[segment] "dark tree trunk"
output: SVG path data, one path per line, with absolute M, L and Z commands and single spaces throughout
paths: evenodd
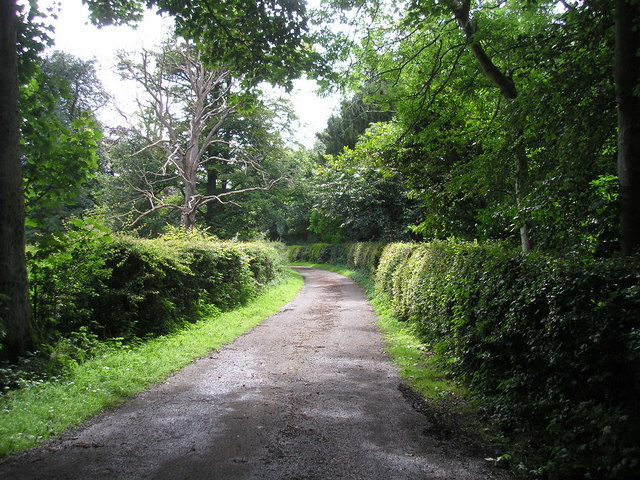
M 207 179 L 206 196 L 213 196 L 217 194 L 218 173 L 215 168 L 209 168 L 207 171 Z M 213 227 L 216 212 L 217 202 L 209 202 L 206 206 L 205 220 L 208 227 Z
M 617 164 L 620 187 L 619 201 L 620 205 L 620 245 L 622 253 L 628 255 L 640 250 L 640 98 L 634 91 L 638 85 L 640 77 L 640 59 L 637 54 L 640 47 L 640 32 L 637 28 L 640 24 L 638 20 L 640 10 L 639 5 L 628 0 L 616 0 L 616 29 L 614 73 L 618 114 L 618 157 Z
M 495 86 L 499 88 L 503 97 L 507 99 L 514 99 L 518 96 L 518 92 L 512 79 L 501 72 L 486 53 L 483 47 L 476 38 L 477 29 L 470 15 L 471 0 L 447 0 L 446 4 L 454 15 L 460 27 L 464 32 L 473 54 L 479 64 L 485 75 Z
M 0 351 L 0 355 L 5 358 L 14 358 L 25 353 L 31 341 L 31 310 L 27 277 L 24 238 L 24 195 L 22 185 L 22 172 L 19 149 L 18 118 L 18 90 L 16 34 L 17 13 L 15 0 L 0 0 L 0 7 L 0 315 L 1 323 L 6 331 L 6 337 L 3 342 L 5 348 Z

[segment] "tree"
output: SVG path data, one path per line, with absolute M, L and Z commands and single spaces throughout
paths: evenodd
M 265 235 L 271 239 L 283 239 L 289 235 L 291 228 L 291 207 L 300 197 L 304 197 L 301 175 L 307 170 L 308 160 L 303 152 L 295 153 L 283 144 L 283 137 L 290 127 L 292 115 L 289 103 L 264 99 L 251 95 L 242 95 L 245 106 L 227 119 L 221 130 L 221 137 L 227 142 L 232 141 L 237 146 L 236 151 L 260 159 L 259 170 L 241 168 L 241 163 L 222 160 L 209 164 L 207 168 L 207 194 L 225 193 L 231 187 L 235 189 L 245 189 L 264 184 L 264 178 L 281 179 L 268 192 L 261 190 L 247 191 L 238 204 L 212 202 L 207 205 L 205 221 L 211 232 L 222 238 L 250 238 Z M 224 142 L 219 145 L 218 158 L 231 159 L 233 154 Z
M 495 64 L 489 56 L 479 39 L 479 33 L 476 20 L 470 16 L 471 0 L 446 0 L 444 3 L 454 16 L 459 26 L 464 33 L 469 47 L 487 79 L 500 90 L 501 95 L 507 100 L 515 100 L 518 96 L 518 91 L 512 78 L 506 75 Z M 518 209 L 522 211 L 523 200 L 527 195 L 529 188 L 529 168 L 528 159 L 524 144 L 518 139 L 515 144 L 515 193 Z M 530 222 L 525 218 L 520 224 L 519 229 L 522 249 L 525 253 L 532 249 L 532 242 L 530 232 Z M 516 125 L 516 129 L 523 129 L 523 125 Z
M 145 177 L 143 172 L 161 172 L 164 159 L 162 152 L 155 149 L 142 150 L 149 144 L 147 140 L 139 136 L 136 132 L 121 126 L 105 138 L 105 146 L 106 154 L 105 171 L 99 179 L 98 203 L 106 208 L 108 217 L 112 219 L 112 229 L 126 228 L 133 220 L 132 211 L 145 211 L 148 207 L 148 200 L 138 193 L 138 189 L 145 189 Z M 146 237 L 155 237 L 161 234 L 164 228 L 168 225 L 175 227 L 180 226 L 180 217 L 170 210 L 158 210 L 147 215 L 139 221 L 136 227 L 140 234 Z M 176 178 L 165 180 L 163 188 L 175 190 L 177 198 L 179 194 L 179 184 Z M 160 183 L 156 183 L 156 188 L 161 188 Z
M 614 76 L 616 84 L 616 100 L 618 108 L 618 176 L 620 183 L 620 239 L 621 249 L 624 254 L 630 254 L 640 250 L 640 93 L 637 88 L 640 81 L 640 23 L 640 8 L 637 2 L 626 0 L 616 0 L 616 11 Z
M 179 211 L 181 223 L 188 231 L 195 227 L 197 210 L 213 202 L 220 203 L 233 202 L 232 197 L 252 191 L 269 189 L 279 180 L 267 178 L 264 171 L 260 168 L 258 158 L 249 153 L 236 138 L 220 136 L 223 126 L 230 116 L 236 113 L 234 102 L 243 101 L 242 97 L 233 93 L 235 80 L 228 69 L 208 69 L 203 63 L 201 53 L 190 44 L 180 42 L 166 45 L 162 52 L 155 54 L 144 51 L 138 64 L 126 58 L 121 58 L 119 67 L 123 78 L 135 81 L 144 91 L 145 98 L 138 99 L 140 124 L 131 127 L 139 137 L 145 139 L 146 145 L 133 155 L 141 154 L 150 149 L 163 153 L 163 163 L 160 171 L 141 171 L 142 185 L 131 185 L 139 195 L 147 200 L 146 208 L 136 211 L 137 216 L 133 224 L 145 216 L 163 208 Z M 237 188 L 233 185 L 225 185 L 225 189 L 211 189 L 204 191 L 200 186 L 209 164 L 220 163 L 227 166 L 239 166 L 245 173 L 250 170 L 261 172 L 263 182 L 261 186 Z M 167 185 L 174 179 L 178 180 L 182 201 L 177 204 L 174 190 Z
M 402 174 L 397 171 L 390 171 L 371 158 L 389 146 L 376 143 L 376 132 L 391 124 L 393 114 L 388 105 L 377 105 L 366 95 L 366 85 L 351 98 L 342 102 L 339 114 L 331 116 L 324 131 L 316 135 L 324 148 L 315 173 L 313 193 L 314 203 L 310 219 L 310 230 L 322 236 L 324 240 L 336 241 L 371 241 L 375 240 L 398 241 L 410 238 L 409 228 L 417 221 L 417 202 L 411 199 Z
M 17 6 L 14 0 L 0 2 L 0 213 L 0 323 L 1 334 L 5 335 L 3 357 L 12 358 L 24 353 L 28 345 L 30 336 L 31 312 L 28 290 L 24 238 L 24 196 L 22 188 L 22 173 L 19 149 L 18 122 L 18 58 L 16 49 L 17 37 Z
M 55 51 L 43 60 L 41 67 L 42 71 L 47 81 L 47 85 L 52 94 L 56 94 L 59 102 L 55 112 L 58 118 L 66 124 L 78 118 L 85 112 L 95 113 L 105 106 L 109 100 L 109 96 L 97 76 L 95 66 L 96 60 L 85 61 L 61 51 Z
M 610 200 L 604 213 L 600 187 L 615 173 L 610 162 L 612 158 L 612 84 L 609 71 L 612 52 L 612 15 L 604 3 L 589 1 L 589 8 L 557 8 L 553 2 L 530 2 L 527 6 L 514 2 L 490 6 L 483 2 L 413 2 L 391 11 L 378 3 L 366 2 L 374 14 L 363 20 L 363 40 L 350 46 L 356 57 L 345 74 L 349 86 L 356 90 L 365 84 L 370 92 L 379 92 L 376 101 L 393 103 L 396 124 L 402 131 L 396 138 L 395 156 L 384 155 L 387 165 L 404 173 L 413 188 L 436 199 L 428 203 L 452 214 L 447 205 L 465 206 L 470 233 L 477 227 L 477 237 L 502 238 L 504 232 L 533 221 L 532 237 L 541 248 L 593 250 L 595 237 L 608 241 Z M 517 192 L 504 181 L 516 178 Z M 611 199 L 616 192 L 605 194 Z
M 444 0 L 443 4 L 453 17 L 464 34 L 465 42 L 460 42 L 457 49 L 469 49 L 473 55 L 483 74 L 490 82 L 494 86 L 498 88 L 502 97 L 508 101 L 514 101 L 518 96 L 518 90 L 513 79 L 502 71 L 489 56 L 481 40 L 484 34 L 479 29 L 477 19 L 472 16 L 472 0 Z M 528 179 L 529 168 L 526 147 L 519 137 L 524 126 L 518 122 L 514 124 L 515 134 L 511 134 L 515 139 L 515 147 L 513 155 L 515 162 L 515 195 L 518 211 L 524 212 L 524 199 L 527 195 L 529 190 Z M 532 249 L 532 241 L 530 233 L 530 223 L 524 214 L 520 214 L 519 229 L 522 249 L 525 253 Z M 431 19 L 429 15 L 424 13 L 430 8 L 423 4 L 418 4 L 417 10 L 408 21 L 409 26 L 422 21 L 423 15 Z M 443 61 L 437 53 L 436 62 Z M 452 71 L 458 66 L 454 64 L 449 70 Z M 459 52 L 458 59 L 462 57 Z
M 417 203 L 409 198 L 408 191 L 400 174 L 385 175 L 378 169 L 353 162 L 352 158 L 365 152 L 357 149 L 353 150 L 346 149 L 337 159 L 331 160 L 316 173 L 314 193 L 315 203 L 312 212 L 310 230 L 320 234 L 333 233 L 334 237 L 349 241 L 385 241 L 389 242 L 407 240 L 411 238 L 409 228 L 416 220 Z
M 60 220 L 76 202 L 83 187 L 98 168 L 98 148 L 103 134 L 93 114 L 107 99 L 96 76 L 92 62 L 84 62 L 56 51 L 50 58 L 43 59 L 42 64 L 35 67 L 32 77 L 20 88 L 20 114 L 22 119 L 20 127 L 25 181 L 27 217 L 31 226 L 47 233 L 61 228 Z
M 392 112 L 387 108 L 381 108 L 366 101 L 364 92 L 359 92 L 350 99 L 342 101 L 339 114 L 333 115 L 328 119 L 327 126 L 322 132 L 317 134 L 317 137 L 324 146 L 324 153 L 328 155 L 337 155 L 341 153 L 344 147 L 354 148 L 360 137 L 372 123 L 387 121 L 392 120 Z
M 243 195 L 241 205 L 230 204 L 216 205 L 213 213 L 216 221 L 210 225 L 210 232 L 221 238 L 236 238 L 241 239 L 264 238 L 294 243 L 306 240 L 310 235 L 307 229 L 309 225 L 309 215 L 313 202 L 311 197 L 310 186 L 313 180 L 313 172 L 312 152 L 304 150 L 295 151 L 276 143 L 268 147 L 260 166 L 273 177 L 282 178 L 269 192 L 255 191 Z M 237 171 L 222 175 L 221 181 L 225 179 L 239 186 L 249 186 L 261 180 L 254 174 L 247 175 Z

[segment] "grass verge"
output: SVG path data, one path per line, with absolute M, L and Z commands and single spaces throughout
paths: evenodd
M 284 280 L 241 308 L 201 321 L 173 334 L 152 339 L 137 346 L 112 348 L 80 365 L 62 381 L 43 384 L 8 393 L 0 401 L 0 458 L 28 449 L 58 434 L 107 408 L 118 404 L 155 383 L 165 380 L 169 375 L 190 363 L 195 359 L 229 342 L 275 313 L 285 304 L 292 300 L 302 287 L 303 279 L 292 271 Z

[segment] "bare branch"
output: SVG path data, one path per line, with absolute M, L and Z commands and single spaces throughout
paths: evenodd
M 208 70 L 201 61 L 200 54 L 188 44 L 176 45 L 175 48 L 166 50 L 157 55 L 144 50 L 139 63 L 123 62 L 123 69 L 127 77 L 137 82 L 143 92 L 144 98 L 137 98 L 141 122 L 130 129 L 148 143 L 131 156 L 140 155 L 155 148 L 163 152 L 164 157 L 158 172 L 138 170 L 136 183 L 129 181 L 129 188 L 137 194 L 136 200 L 138 208 L 134 207 L 135 218 L 132 226 L 151 213 L 161 209 L 179 210 L 182 222 L 194 222 L 197 209 L 211 202 L 238 204 L 232 199 L 243 193 L 269 190 L 281 179 L 269 180 L 257 157 L 252 156 L 234 141 L 220 138 L 220 132 L 228 118 L 235 113 L 229 101 L 234 83 L 228 70 Z M 205 165 L 215 161 L 226 166 L 236 165 L 241 173 L 255 172 L 264 185 L 226 191 L 215 195 L 202 195 L 198 189 L 198 183 Z M 178 180 L 185 198 L 180 206 L 166 201 L 173 192 L 167 190 L 168 184 Z M 225 144 L 229 152 L 229 158 L 211 151 L 214 144 Z M 141 201 L 149 208 L 139 207 Z M 193 225 L 185 224 L 188 229 Z

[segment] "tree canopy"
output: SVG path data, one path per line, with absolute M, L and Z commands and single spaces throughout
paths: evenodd
M 140 20 L 144 7 L 156 9 L 158 13 L 172 15 L 176 24 L 176 34 L 195 43 L 202 53 L 204 59 L 212 65 L 230 69 L 243 75 L 246 82 L 254 84 L 263 81 L 290 87 L 292 80 L 313 69 L 321 69 L 320 56 L 313 48 L 313 38 L 309 31 L 305 0 L 276 1 L 272 0 L 202 0 L 198 1 L 150 0 L 146 1 L 132 0 L 83 0 L 91 9 L 93 22 L 98 25 L 121 24 Z
M 363 164 L 402 173 L 414 196 L 423 199 L 425 209 L 423 219 L 414 229 L 428 239 L 453 235 L 468 238 L 518 238 L 525 250 L 538 247 L 545 250 L 566 251 L 614 252 L 616 248 L 616 114 L 614 83 L 611 73 L 614 43 L 613 12 L 602 1 L 560 5 L 555 2 L 481 2 L 453 1 L 434 4 L 430 2 L 360 2 L 336 7 L 357 9 L 359 15 L 347 15 L 356 34 L 342 35 L 329 51 L 343 50 L 342 84 L 375 105 L 384 106 L 394 115 L 385 127 L 375 124 L 362 140 L 368 153 L 361 156 Z

